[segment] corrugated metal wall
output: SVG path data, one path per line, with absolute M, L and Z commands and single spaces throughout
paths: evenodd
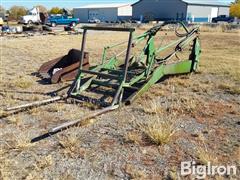
M 75 8 L 73 12 L 74 12 L 74 17 L 76 17 L 80 19 L 80 22 L 86 23 L 92 17 L 94 17 L 95 16 L 91 14 L 94 14 L 95 12 L 96 16 L 95 18 L 99 19 L 104 22 L 105 21 L 117 21 L 118 17 L 118 8 Z
M 229 15 L 229 7 L 208 6 L 202 5 L 189 5 L 179 0 L 143 0 L 138 3 L 133 5 L 133 7 L 129 6 L 126 6 L 118 8 L 74 8 L 74 17 L 80 18 L 80 22 L 88 22 L 89 18 L 93 17 L 94 12 L 96 12 L 97 16 L 96 18 L 100 19 L 102 21 L 109 21 L 126 20 L 131 19 L 131 14 L 133 19 L 146 21 L 151 20 L 173 20 L 177 19 L 182 20 L 187 20 L 197 22 L 209 22 L 214 17 L 220 15 Z
M 152 18 L 154 20 L 161 20 L 180 19 L 186 19 L 187 5 L 187 4 L 179 0 L 143 0 L 133 5 L 133 19 L 140 20 L 145 17 L 145 21 L 146 19 L 146 17 Z
M 219 10 L 218 15 L 225 15 L 229 16 L 230 10 L 230 8 L 228 7 L 219 7 Z
M 74 17 L 81 19 L 80 20 L 80 22 L 88 22 L 88 9 L 82 9 L 78 8 L 80 9 L 76 8 L 76 10 L 74 7 L 73 12 Z
M 229 8 L 227 7 L 209 6 L 194 5 L 190 5 L 188 6 L 187 15 L 187 20 L 195 22 L 211 22 L 212 18 L 217 17 L 219 15 L 229 15 Z

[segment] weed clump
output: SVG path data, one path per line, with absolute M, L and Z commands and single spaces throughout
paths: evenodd
M 149 121 L 143 124 L 140 124 L 140 127 L 143 132 L 153 143 L 157 145 L 161 145 L 168 144 L 172 139 L 172 138 L 177 131 L 177 129 L 175 125 L 175 118 L 171 117 L 164 119 L 162 117 L 158 116 L 153 116 Z
M 21 78 L 17 78 L 13 84 L 13 86 L 18 87 L 22 89 L 26 89 L 32 86 L 33 85 L 33 81 L 29 78 L 23 77 L 19 77 Z

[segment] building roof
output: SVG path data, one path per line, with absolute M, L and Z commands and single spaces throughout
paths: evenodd
M 227 4 L 224 0 L 180 0 L 188 4 L 199 5 L 205 5 L 220 6 L 230 6 L 228 2 Z M 142 1 L 144 0 L 139 0 L 139 1 L 133 4 L 132 5 L 132 6 L 141 2 Z
M 127 6 L 131 6 L 131 4 L 127 3 L 112 3 L 108 4 L 92 4 L 79 7 L 75 8 L 76 9 L 81 8 L 85 9 L 83 8 L 91 8 L 89 9 L 94 8 L 117 8 Z
M 187 3 L 190 4 L 205 5 L 211 5 L 222 6 L 226 6 L 230 5 L 223 0 L 182 0 L 182 1 Z

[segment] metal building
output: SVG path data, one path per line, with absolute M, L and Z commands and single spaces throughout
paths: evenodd
M 117 3 L 119 4 L 101 4 L 89 5 L 76 8 L 73 9 L 74 18 L 75 17 L 80 19 L 80 22 L 88 22 L 89 20 L 98 19 L 103 22 L 109 21 L 110 22 L 114 22 L 120 20 L 126 20 L 131 19 L 132 15 L 132 8 L 131 4 L 126 4 L 120 3 L 122 4 Z
M 140 0 L 132 5 L 133 9 L 133 19 L 143 21 L 160 20 L 158 21 L 165 20 L 185 20 L 193 22 L 211 22 L 212 18 L 216 17 L 220 15 L 229 15 L 229 5 L 219 1 L 215 0 Z

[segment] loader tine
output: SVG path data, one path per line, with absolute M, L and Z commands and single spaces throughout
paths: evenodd
M 78 124 L 82 122 L 83 121 L 85 121 L 91 119 L 95 117 L 106 113 L 114 110 L 118 108 L 120 106 L 118 105 L 114 106 L 110 106 L 105 108 L 92 113 L 91 113 L 85 117 L 81 119 L 68 122 L 62 124 L 56 127 L 49 130 L 49 133 L 54 133 L 58 132 L 67 128 Z
M 11 111 L 20 109 L 33 107 L 35 106 L 39 106 L 44 104 L 51 103 L 61 100 L 65 99 L 67 97 L 58 96 L 56 97 L 44 100 L 32 102 L 32 103 L 25 104 L 13 107 L 7 108 L 6 107 L 5 111 Z

